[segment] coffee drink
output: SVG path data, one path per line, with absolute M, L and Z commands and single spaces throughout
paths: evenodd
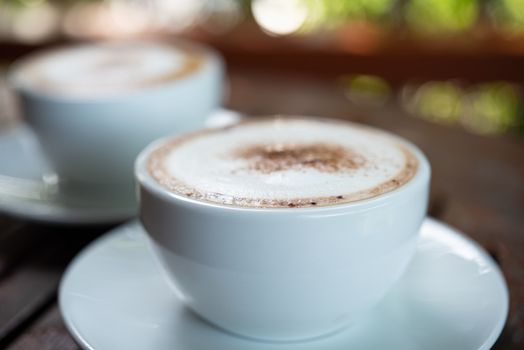
M 100 96 L 110 96 L 128 92 L 141 88 L 163 84 L 173 80 L 181 78 L 201 68 L 204 58 L 204 53 L 193 46 L 180 43 L 176 45 L 156 42 L 124 41 L 116 41 L 72 46 L 46 51 L 31 57 L 19 63 L 15 79 L 18 85 L 42 92 L 69 96 L 86 98 Z
M 249 121 L 221 129 L 201 131 L 166 141 L 150 153 L 147 164 L 149 173 L 158 183 L 176 194 L 217 204 L 244 207 L 269 208 L 309 207 L 333 205 L 368 199 L 394 190 L 406 184 L 417 173 L 418 161 L 409 144 L 393 135 L 371 128 L 347 122 L 302 118 L 278 118 Z
M 275 119 L 252 119 L 226 128 L 200 131 L 152 143 L 140 153 L 134 165 L 140 205 L 139 216 L 160 266 L 174 290 L 173 297 L 181 295 L 186 306 L 211 323 L 231 332 L 252 338 L 274 341 L 297 341 L 329 334 L 365 319 L 366 313 L 379 303 L 405 270 L 417 246 L 419 228 L 426 214 L 430 175 L 430 166 L 422 152 L 411 143 L 389 133 L 352 123 L 322 119 L 280 117 Z
M 8 83 L 18 97 L 22 117 L 33 131 L 44 154 L 59 179 L 60 193 L 66 193 L 73 198 L 93 197 L 90 202 L 107 204 L 110 197 L 113 207 L 127 207 L 132 214 L 136 207 L 133 173 L 133 164 L 138 153 L 148 144 L 159 137 L 191 131 L 203 127 L 210 114 L 220 106 L 223 93 L 223 62 L 219 54 L 209 47 L 188 41 L 166 42 L 125 41 L 95 42 L 66 46 L 34 53 L 13 63 L 7 74 Z

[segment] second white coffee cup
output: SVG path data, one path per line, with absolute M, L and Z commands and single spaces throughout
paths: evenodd
M 60 186 L 78 196 L 104 199 L 119 203 L 134 203 L 133 162 L 140 150 L 153 140 L 164 135 L 182 132 L 201 127 L 208 115 L 221 104 L 223 77 L 223 63 L 219 55 L 209 48 L 192 43 L 108 42 L 78 45 L 55 49 L 31 55 L 15 63 L 9 71 L 9 82 L 18 94 L 23 116 L 35 133 L 44 152 L 58 175 Z M 118 44 L 126 50 L 134 50 L 138 54 L 156 44 L 163 49 L 171 47 L 178 49 L 194 61 L 185 73 L 166 77 L 159 82 L 127 87 L 95 91 L 72 81 L 68 90 L 67 72 L 75 67 L 78 60 L 88 60 L 95 56 L 91 51 L 99 45 L 106 47 L 117 46 L 112 51 L 118 51 Z M 45 85 L 39 80 L 41 74 L 56 74 L 64 86 L 55 86 L 52 81 Z M 107 70 L 107 75 L 117 75 L 120 63 L 108 61 L 116 67 L 100 67 Z M 47 60 L 42 69 L 50 70 L 45 72 L 37 71 L 41 60 Z M 146 62 L 154 73 L 158 66 L 156 62 Z M 74 56 L 83 50 L 91 54 L 84 57 Z M 154 52 L 150 55 L 152 60 L 158 60 Z M 99 79 L 105 79 L 102 73 Z M 75 89 L 82 90 L 76 94 Z

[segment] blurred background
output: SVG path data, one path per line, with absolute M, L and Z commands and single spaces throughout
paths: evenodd
M 3 69 L 13 59 L 36 48 L 70 41 L 150 36 L 167 38 L 182 36 L 209 43 L 219 49 L 234 68 L 248 66 L 286 76 L 292 75 L 331 81 L 334 91 L 343 94 L 352 110 L 371 112 L 387 107 L 389 111 L 397 110 L 410 116 L 492 137 L 510 133 L 524 138 L 524 0 L 198 0 L 0 0 L 0 63 Z M 237 81 L 237 86 L 250 83 Z M 0 98 L 7 98 L 3 89 Z
M 509 283 L 511 307 L 507 325 L 494 349 L 524 350 L 524 210 L 524 0 L 0 0 L 0 127 L 15 120 L 16 110 L 2 77 L 6 67 L 15 59 L 34 50 L 77 41 L 142 37 L 170 40 L 180 37 L 207 43 L 221 52 L 227 62 L 229 87 L 225 106 L 253 115 L 280 113 L 344 118 L 387 129 L 414 142 L 426 153 L 432 164 L 432 183 L 429 214 L 465 232 L 481 244 L 500 265 Z M 44 232 L 32 243 L 45 253 L 64 252 L 64 261 L 51 267 L 42 267 L 38 260 L 22 265 L 12 279 L 4 279 L 0 295 L 16 296 L 8 300 L 18 300 L 8 313 L 19 307 L 23 324 L 7 342 L 22 333 L 28 324 L 32 327 L 11 349 L 61 349 L 66 347 L 42 346 L 50 339 L 67 343 L 67 339 L 54 334 L 66 334 L 56 307 L 56 286 L 66 263 L 73 256 L 71 248 L 86 244 L 74 234 L 49 236 Z M 24 226 L 13 220 L 13 230 L 4 229 L 4 237 L 13 237 L 14 248 L 5 242 L 0 248 L 18 264 L 22 249 L 35 226 Z M 35 288 L 27 281 L 33 278 L 31 267 L 49 279 L 49 286 Z M 31 290 L 48 292 L 48 299 L 32 294 L 39 302 L 28 302 Z M 30 315 L 29 308 L 41 310 L 40 302 L 49 306 L 44 315 Z M 0 260 L 0 264 L 10 269 L 9 260 Z M 2 345 L 2 330 L 0 321 L 0 349 Z

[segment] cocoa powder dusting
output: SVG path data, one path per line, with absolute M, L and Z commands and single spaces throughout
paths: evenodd
M 152 152 L 149 157 L 147 166 L 149 172 L 153 178 L 170 191 L 184 195 L 192 199 L 232 206 L 260 208 L 298 208 L 333 205 L 352 202 L 371 198 L 393 190 L 405 184 L 415 176 L 418 170 L 419 162 L 416 156 L 407 148 L 400 144 L 398 146 L 405 156 L 405 163 L 403 168 L 391 178 L 371 188 L 356 192 L 322 197 L 311 197 L 284 199 L 250 198 L 231 196 L 223 193 L 207 192 L 202 192 L 173 177 L 165 167 L 164 160 L 167 154 L 174 148 L 196 136 L 215 133 L 239 127 L 241 123 L 224 129 L 211 130 L 207 129 L 175 139 Z M 326 172 L 348 172 L 354 169 L 367 168 L 371 171 L 380 169 L 374 163 L 357 153 L 339 146 L 326 143 L 302 144 L 282 144 L 271 145 L 261 144 L 241 148 L 227 155 L 246 160 L 247 170 L 268 173 L 293 169 L 298 170 L 306 168 L 311 168 Z
M 248 170 L 260 172 L 265 174 L 288 170 L 298 170 L 308 168 L 328 173 L 341 172 L 357 169 L 365 165 L 365 159 L 357 153 L 337 145 L 332 145 L 324 143 L 316 143 L 314 144 L 261 144 L 244 147 L 234 152 L 234 156 L 248 161 Z

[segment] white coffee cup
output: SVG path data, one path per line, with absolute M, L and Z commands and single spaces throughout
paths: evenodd
M 202 59 L 201 64 L 186 74 L 154 84 L 142 86 L 117 93 L 72 94 L 67 91 L 46 90 L 23 81 L 20 73 L 24 66 L 33 59 L 48 52 L 38 53 L 22 59 L 11 66 L 8 76 L 9 83 L 18 94 L 22 115 L 35 134 L 44 152 L 58 175 L 60 185 L 67 191 L 95 198 L 103 198 L 122 203 L 134 203 L 133 176 L 133 163 L 140 150 L 153 140 L 164 135 L 182 132 L 201 127 L 210 112 L 219 106 L 222 98 L 223 64 L 221 57 L 211 49 L 194 43 L 182 42 L 166 44 L 185 47 Z M 94 43 L 49 50 L 50 53 L 71 48 L 100 44 Z
M 171 192 L 157 182 L 150 174 L 147 165 L 150 154 L 167 141 L 161 140 L 147 147 L 136 160 L 135 173 L 139 189 L 141 220 L 151 239 L 153 250 L 174 290 L 192 310 L 220 328 L 251 338 L 275 341 L 292 341 L 316 337 L 334 332 L 359 321 L 372 307 L 378 303 L 403 272 L 415 251 L 420 226 L 426 214 L 431 166 L 418 148 L 406 141 L 405 146 L 418 158 L 418 168 L 415 174 L 407 183 L 392 191 L 372 198 L 343 204 L 301 208 L 255 208 L 228 206 L 196 200 Z

